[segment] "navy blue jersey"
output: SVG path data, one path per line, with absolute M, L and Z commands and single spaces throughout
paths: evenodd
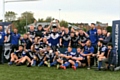
M 79 41 L 82 43 L 86 43 L 86 41 L 88 40 L 88 36 L 87 38 L 85 34 L 80 35 L 79 33 Z
M 18 58 L 20 58 L 26 56 L 26 52 L 24 51 L 18 51 L 18 50 L 13 53 L 16 54 Z
M 50 37 L 50 45 L 53 46 L 59 46 L 60 37 L 61 37 L 60 33 L 56 32 L 51 32 Z
M 103 35 L 97 35 L 97 40 L 99 41 L 100 38 L 103 38 Z
M 0 32 L 0 45 L 3 45 L 4 44 L 4 40 L 5 36 L 6 36 L 4 32 Z
M 36 32 L 34 31 L 29 31 L 29 34 L 30 38 L 34 39 L 36 34 Z
M 92 29 L 88 31 L 88 33 L 90 40 L 92 44 L 92 45 L 96 45 L 97 43 L 97 29 L 95 28 L 96 29 Z
M 103 35 L 103 44 L 106 45 L 110 42 L 112 42 L 112 38 L 111 33 L 109 36 L 105 35 Z
M 38 44 L 33 45 L 35 46 L 35 50 L 39 50 L 40 46 L 39 42 Z
M 84 49 L 84 54 L 87 54 L 94 53 L 94 47 L 92 46 L 89 47 L 85 46 Z
M 45 53 L 47 58 L 54 58 L 55 54 L 52 52 L 53 53 L 49 53 L 47 50 Z
M 32 44 L 32 43 L 28 38 L 26 39 L 22 39 L 21 42 L 22 44 L 26 44 L 26 49 L 30 49 Z
M 35 33 L 35 37 L 41 37 L 39 38 L 43 37 L 43 30 L 37 30 Z
M 107 57 L 108 50 L 106 46 L 103 46 L 99 48 L 100 54 L 103 53 L 104 53 L 104 56 Z
M 114 65 L 118 64 L 116 61 L 116 49 L 111 49 L 108 57 L 108 63 Z
M 40 42 L 40 48 L 44 48 L 43 49 L 47 47 L 49 45 L 43 42 Z
M 71 45 L 74 49 L 75 48 L 78 46 L 79 36 L 74 35 L 76 36 L 72 37 L 71 38 Z
M 77 55 L 76 52 L 70 52 L 66 51 L 64 54 L 68 56 L 76 57 L 75 56 Z
M 62 44 L 64 47 L 68 47 L 70 40 L 71 42 L 71 37 L 69 33 L 68 34 L 64 34 L 62 37 Z
M 11 44 L 14 45 L 19 45 L 19 40 L 21 36 L 19 33 L 13 33 L 12 31 L 11 36 Z
M 47 38 L 48 43 L 50 43 L 50 33 L 47 33 L 42 36 L 46 38 Z

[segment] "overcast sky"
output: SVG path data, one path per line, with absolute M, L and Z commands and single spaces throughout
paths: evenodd
M 93 22 L 100 21 L 104 23 L 109 23 L 109 25 L 112 25 L 112 21 L 120 19 L 120 0 L 39 0 L 41 1 L 25 2 L 16 2 L 6 3 L 5 8 L 6 6 L 6 11 L 13 11 L 17 13 L 18 15 L 17 14 L 18 18 L 22 12 L 29 11 L 33 12 L 36 19 L 41 18 L 46 18 L 47 16 L 51 16 L 57 19 L 59 19 L 59 9 L 61 9 L 60 13 L 60 17 L 61 21 L 62 19 L 67 21 L 70 22 L 78 22 L 89 23 Z M 2 1 L 4 0 L 0 0 L 0 19 L 2 19 Z M 11 0 L 7 0 L 5 1 L 9 1 Z

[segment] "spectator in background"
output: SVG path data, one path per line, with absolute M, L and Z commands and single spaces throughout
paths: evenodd
M 1 25 L 0 26 L 0 64 L 3 63 L 2 58 L 3 60 L 2 56 L 3 58 L 3 48 L 4 42 L 7 42 L 7 37 L 3 31 L 3 29 Z

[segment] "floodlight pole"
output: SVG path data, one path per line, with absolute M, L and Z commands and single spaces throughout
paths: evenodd
M 59 22 L 60 20 L 60 13 L 61 9 L 59 9 Z
M 20 0 L 16 1 L 18 0 L 14 1 L 16 0 L 8 1 L 3 0 L 3 22 L 5 22 L 5 4 L 11 2 L 20 2 L 33 1 L 40 1 L 38 0 Z

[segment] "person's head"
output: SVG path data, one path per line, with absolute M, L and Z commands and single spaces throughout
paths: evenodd
M 34 26 L 32 24 L 30 27 L 30 31 L 34 31 Z
M 18 47 L 19 51 L 23 51 L 24 47 L 23 45 L 19 45 L 19 49 Z
M 16 28 L 12 31 L 15 33 L 19 32 L 18 31 L 18 29 Z
M 70 34 L 71 37 L 74 37 L 75 35 L 74 31 L 73 33 L 72 31 Z
M 79 31 L 80 36 L 81 35 L 83 35 L 83 30 L 81 28 Z
M 88 40 L 87 39 L 86 46 L 90 47 L 91 46 L 91 42 L 92 41 Z
M 72 51 L 72 47 L 68 47 L 67 49 L 69 53 L 70 52 Z
M 79 47 L 77 47 L 77 53 L 80 53 L 81 52 L 81 48 Z
M 43 42 L 46 43 L 47 42 L 47 38 L 43 38 Z
M 107 30 L 103 29 L 105 30 L 102 30 L 102 34 L 105 35 L 107 35 Z
M 100 29 L 98 29 L 97 32 L 98 35 L 101 35 L 102 34 L 102 30 Z
M 51 50 L 51 47 L 49 46 L 47 46 L 47 51 Z
M 98 41 L 98 44 L 97 42 L 98 47 L 102 47 L 103 43 L 103 41 Z
M 69 29 L 67 28 L 65 28 L 65 33 L 68 34 L 69 33 Z
M 95 28 L 95 24 L 93 23 L 91 23 L 91 27 L 90 25 L 91 29 L 93 29 Z
M 62 25 L 60 28 L 61 31 L 64 31 L 65 29 L 64 25 L 63 27 Z
M 53 30 L 53 32 L 57 32 L 57 26 L 55 25 L 56 26 L 52 26 Z
M 42 25 L 40 25 L 42 24 L 38 25 L 38 30 L 42 30 Z
M 27 33 L 26 35 L 25 33 L 23 36 L 24 39 L 27 39 L 28 37 Z
M 0 31 L 2 31 L 2 26 L 0 26 Z
M 109 43 L 107 46 L 108 50 L 111 50 L 113 48 L 113 44 Z

